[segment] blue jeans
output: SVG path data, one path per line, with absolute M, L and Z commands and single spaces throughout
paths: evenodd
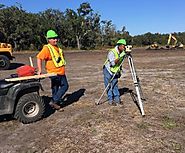
M 120 94 L 118 88 L 118 77 L 115 76 L 114 78 L 110 83 L 109 82 L 113 76 L 113 75 L 110 74 L 106 67 L 104 67 L 103 70 L 104 78 L 104 82 L 105 88 L 109 85 L 108 89 L 107 90 L 108 99 L 109 103 L 112 103 L 114 101 L 117 103 L 121 102 L 120 101 Z
M 64 94 L 65 94 L 69 87 L 68 82 L 66 76 L 67 75 L 58 75 L 56 76 L 50 77 L 51 81 L 52 97 L 52 98 L 54 102 L 55 103 L 59 103 L 61 100 Z

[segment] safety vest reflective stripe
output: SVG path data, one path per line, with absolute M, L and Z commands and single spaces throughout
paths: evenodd
M 52 45 L 49 44 L 45 46 L 49 47 L 48 48 L 50 52 L 52 59 L 53 62 L 56 67 L 60 67 L 66 65 L 66 62 L 64 58 L 62 49 L 60 48 L 59 47 L 59 52 L 56 50 L 55 49 Z
M 122 63 L 123 59 L 122 57 L 120 61 L 119 59 L 119 62 L 113 66 L 111 68 L 110 66 L 110 71 L 114 73 L 119 72 L 120 72 L 120 64 Z M 114 53 L 115 59 L 118 59 L 119 57 L 119 55 L 116 49 L 114 48 L 109 51 L 112 51 Z M 106 60 L 104 65 L 108 62 L 110 61 L 108 59 Z

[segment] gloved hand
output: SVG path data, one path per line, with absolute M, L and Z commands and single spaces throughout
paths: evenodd
M 120 58 L 124 57 L 126 53 L 124 52 L 126 51 L 122 51 L 122 53 L 120 53 Z

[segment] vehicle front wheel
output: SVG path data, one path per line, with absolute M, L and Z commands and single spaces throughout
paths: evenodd
M 30 93 L 23 95 L 19 100 L 16 107 L 14 117 L 15 118 L 21 122 L 25 124 L 35 122 L 42 118 L 45 109 L 45 105 L 41 97 L 36 93 Z
M 10 61 L 8 57 L 4 55 L 0 55 L 0 70 L 5 70 L 9 69 L 10 65 Z

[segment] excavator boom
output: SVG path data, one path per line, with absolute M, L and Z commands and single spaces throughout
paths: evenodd
M 171 34 L 169 34 L 169 36 L 167 44 L 169 46 L 172 39 L 173 39 L 174 43 L 173 43 L 172 47 L 175 47 L 177 43 L 177 39 L 175 38 L 176 37 Z

